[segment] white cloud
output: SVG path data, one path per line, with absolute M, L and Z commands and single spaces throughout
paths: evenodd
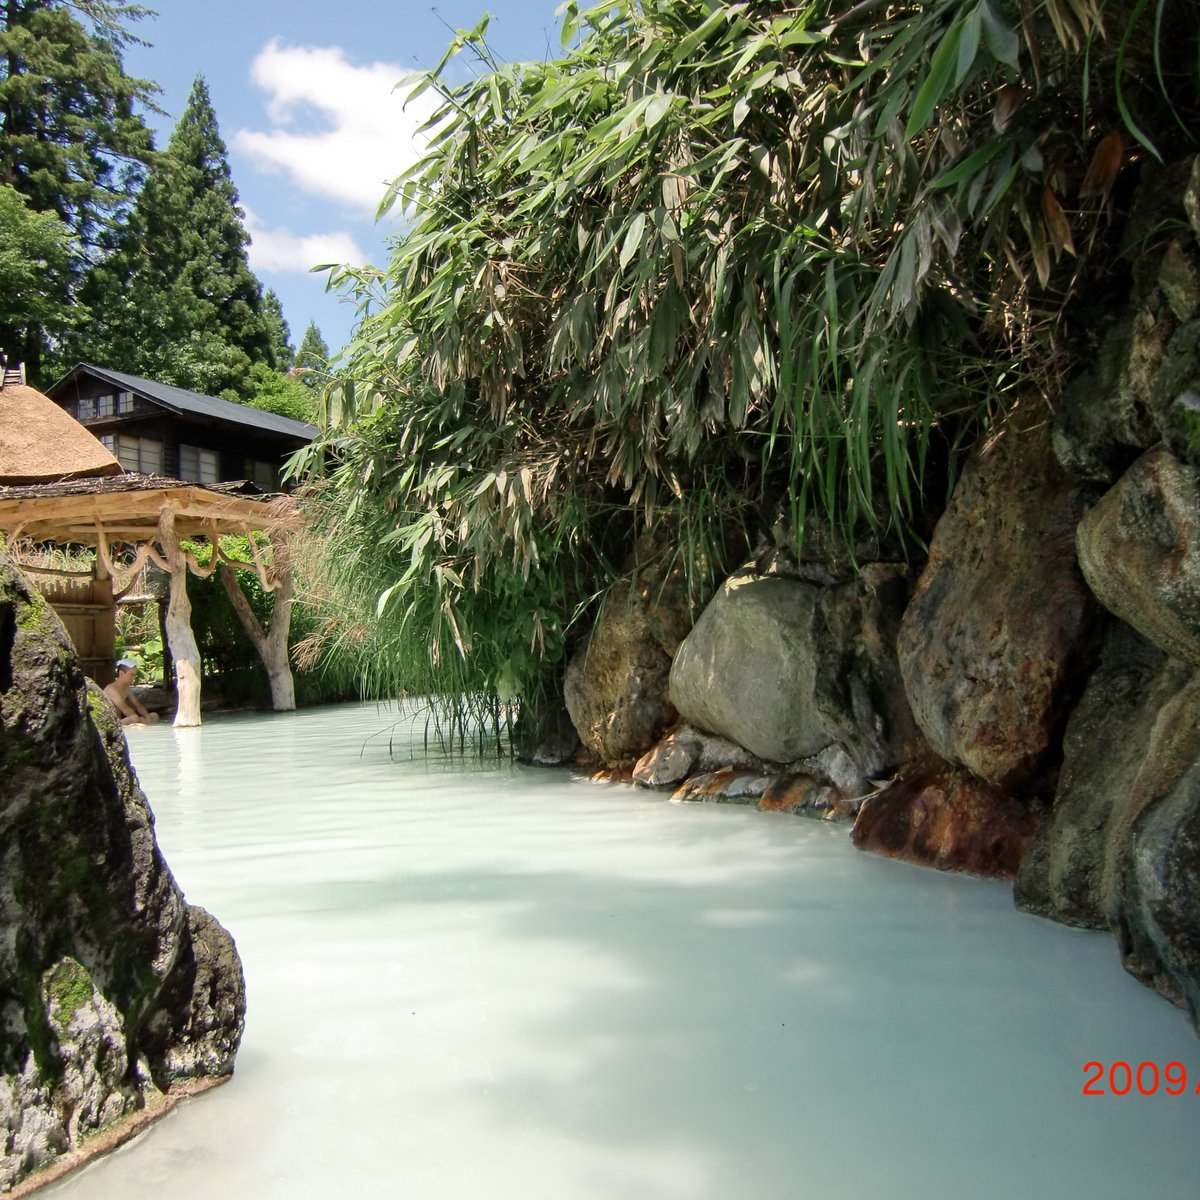
M 270 169 L 285 171 L 303 191 L 335 199 L 373 216 L 388 183 L 423 153 L 424 138 L 416 132 L 436 108 L 435 95 L 428 92 L 407 105 L 404 98 L 416 79 L 415 74 L 389 62 L 354 66 L 340 47 L 286 47 L 273 40 L 259 53 L 252 66 L 252 78 L 267 94 L 267 114 L 275 128 L 268 131 L 240 130 L 234 134 L 233 146 Z M 284 127 L 296 125 L 297 111 L 312 106 L 324 116 L 328 127 L 313 132 Z
M 260 224 L 255 214 L 247 208 L 245 226 L 251 238 L 247 256 L 254 271 L 307 273 L 314 265 L 330 263 L 362 265 L 368 258 L 349 233 L 339 231 L 298 236 L 285 227 L 267 228 Z

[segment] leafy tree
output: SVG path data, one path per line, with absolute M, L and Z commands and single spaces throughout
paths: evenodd
M 295 357 L 295 364 L 303 373 L 301 377 L 304 383 L 310 387 L 320 386 L 322 378 L 327 371 L 330 357 L 330 351 L 315 322 L 310 320 L 299 349 Z
M 157 158 L 113 253 L 93 271 L 84 295 L 96 317 L 82 356 L 190 389 L 214 393 L 230 388 L 244 395 L 243 381 L 253 363 L 272 365 L 281 330 L 267 311 L 260 283 L 250 269 L 245 251 L 249 239 L 207 87 L 199 76 L 165 153 Z
M 0 346 L 16 363 L 33 330 L 40 330 L 42 336 L 60 337 L 76 322 L 77 313 L 71 299 L 72 266 L 77 250 L 69 229 L 54 212 L 38 213 L 30 210 L 21 194 L 10 186 L 0 186 Z
M 296 357 L 296 352 L 290 341 L 290 329 L 283 314 L 281 301 L 273 289 L 268 289 L 263 296 L 263 316 L 270 334 L 272 360 L 275 367 L 280 371 L 286 371 L 292 367 Z
M 69 4 L 54 0 L 8 0 L 0 6 L 0 185 L 9 185 L 26 197 L 32 212 L 56 214 L 74 236 L 73 269 L 77 274 L 110 227 L 132 201 L 152 150 L 152 136 L 136 109 L 139 104 L 153 105 L 154 84 L 125 75 L 120 49 L 132 39 L 123 26 L 148 12 L 137 5 L 90 0 Z M 27 322 L 22 344 L 8 347 L 37 376 L 46 338 L 37 321 Z
M 574 616 L 608 588 L 615 565 L 634 546 L 668 547 L 701 590 L 730 530 L 745 545 L 784 521 L 798 540 L 817 517 L 851 542 L 863 528 L 907 528 L 910 547 L 945 492 L 931 465 L 996 427 L 1018 391 L 1054 393 L 1066 299 L 1111 274 L 1119 225 L 1108 221 L 1144 161 L 1195 150 L 1199 11 L 1187 1 L 1124 0 L 939 0 L 925 5 L 837 0 L 797 7 L 704 0 L 616 0 L 585 12 L 568 2 L 563 30 L 572 47 L 560 62 L 496 66 L 476 30 L 459 35 L 452 50 L 475 47 L 488 69 L 459 88 L 431 79 L 445 97 L 428 157 L 395 183 L 386 199 L 412 211 L 385 276 L 348 270 L 339 276 L 367 313 L 356 332 L 342 389 L 327 398 L 328 438 L 313 449 L 313 464 L 334 463 L 320 496 L 329 516 L 330 645 L 360 647 L 364 686 L 381 691 L 409 688 L 470 705 L 472 697 L 537 696 Z
M 316 419 L 317 404 L 312 391 L 292 372 L 282 372 L 261 363 L 251 365 L 241 393 L 229 390 L 222 393 L 224 398 L 296 420 L 311 423 Z

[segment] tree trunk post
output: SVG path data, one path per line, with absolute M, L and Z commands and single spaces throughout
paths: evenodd
M 199 650 L 191 625 L 191 606 L 187 591 L 188 566 L 175 531 L 175 512 L 169 507 L 164 507 L 159 520 L 159 541 L 169 568 L 170 585 L 166 619 L 166 630 L 175 669 L 177 706 L 174 727 L 192 727 L 200 725 L 201 666 Z
M 288 642 L 293 601 L 293 581 L 286 535 L 278 534 L 271 539 L 276 586 L 273 592 L 274 604 L 269 631 L 264 631 L 238 582 L 235 568 L 228 562 L 221 562 L 220 578 L 232 605 L 265 667 L 270 685 L 273 710 L 278 711 L 292 711 L 296 709 L 294 683 L 288 656 Z

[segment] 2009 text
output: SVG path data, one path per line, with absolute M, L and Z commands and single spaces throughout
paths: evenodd
M 1170 1095 L 1189 1094 L 1190 1083 L 1187 1067 L 1182 1062 L 1173 1061 L 1160 1068 L 1156 1062 L 1143 1062 L 1133 1066 L 1123 1061 L 1117 1061 L 1106 1067 L 1103 1062 L 1094 1061 L 1083 1064 L 1085 1078 L 1082 1094 L 1086 1096 L 1139 1094 L 1145 1096 L 1153 1095 L 1161 1090 Z M 1190 1094 L 1200 1096 L 1200 1080 Z

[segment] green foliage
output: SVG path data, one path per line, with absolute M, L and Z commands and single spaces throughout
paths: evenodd
M 330 351 L 315 322 L 310 321 L 295 357 L 295 366 L 302 372 L 301 378 L 305 385 L 311 388 L 322 386 L 329 368 Z
M 206 578 L 189 577 L 188 589 L 192 607 L 192 626 L 200 652 L 204 686 L 213 686 L 227 703 L 241 703 L 270 708 L 270 688 L 262 663 L 229 600 L 217 572 Z M 350 692 L 336 675 L 302 670 L 295 675 L 296 699 L 301 705 L 344 699 Z M 273 594 L 264 591 L 255 571 L 238 570 L 238 580 L 254 614 L 265 629 L 269 627 L 274 605 Z M 319 617 L 298 597 L 293 606 L 289 642 L 293 648 L 311 636 Z M 241 563 L 253 560 L 247 537 L 229 536 L 220 539 L 224 555 Z M 212 550 L 208 543 L 183 542 L 184 549 L 192 553 L 201 567 L 210 563 Z M 257 533 L 257 544 L 266 564 L 271 562 L 269 539 Z
M 282 304 L 276 292 L 272 289 L 267 289 L 263 296 L 262 312 L 269 334 L 271 350 L 271 362 L 278 371 L 284 372 L 293 366 L 297 354 L 290 342 L 290 331 L 282 310 Z
M 256 362 L 271 366 L 288 336 L 280 313 L 265 306 L 260 283 L 249 268 L 245 250 L 249 239 L 205 82 L 198 77 L 165 153 L 157 157 L 130 217 L 117 236 L 115 251 L 93 269 L 83 295 L 95 317 L 74 355 L 82 360 L 121 364 L 123 370 L 212 395 L 230 388 L 244 397 L 249 370 Z
M 335 464 L 315 503 L 326 516 L 329 644 L 357 647 L 364 690 L 416 690 L 468 705 L 542 690 L 574 617 L 608 586 L 616 567 L 647 532 L 677 555 L 699 595 L 731 543 L 745 546 L 784 508 L 798 539 L 815 514 L 851 543 L 863 528 L 899 528 L 914 544 L 927 510 L 943 503 L 944 474 L 932 468 L 999 422 L 1019 389 L 1052 391 L 1062 300 L 1087 279 L 1087 254 L 1112 253 L 1106 221 L 1118 179 L 1151 142 L 1164 157 L 1189 146 L 1197 117 L 1197 11 L 1184 0 L 1160 0 L 1152 29 L 1142 2 L 943 0 L 921 5 L 832 2 L 797 7 L 704 0 L 623 0 L 586 10 L 566 4 L 562 61 L 496 66 L 477 30 L 460 33 L 451 51 L 474 49 L 487 69 L 464 86 L 426 79 L 444 98 L 425 159 L 393 183 L 381 207 L 404 206 L 412 223 L 396 240 L 388 272 L 344 270 L 337 277 L 363 313 L 341 382 L 323 396 L 327 435 L 299 465 Z
M 317 404 L 311 389 L 292 372 L 285 373 L 257 362 L 250 368 L 240 393 L 230 390 L 222 393 L 224 398 L 303 422 L 313 422 L 316 416 Z
M 0 348 L 11 351 L 17 359 L 30 336 L 61 337 L 79 318 L 71 301 L 72 266 L 77 248 L 68 227 L 52 212 L 37 213 L 30 210 L 20 193 L 7 185 L 0 185 Z
M 123 25 L 145 14 L 139 6 L 88 0 L 73 5 L 54 0 L 9 0 L 0 7 L 0 186 L 11 187 L 25 197 L 32 214 L 55 214 L 72 236 L 51 254 L 42 298 L 31 294 L 6 261 L 0 279 L 0 291 L 10 308 L 17 284 L 49 321 L 30 312 L 2 330 L 9 357 L 25 362 L 35 383 L 53 368 L 41 364 L 68 326 L 61 313 L 87 258 L 102 244 L 106 231 L 130 205 L 152 150 L 152 135 L 135 109 L 139 103 L 152 106 L 155 86 L 124 73 L 119 50 L 131 39 Z M 46 226 L 38 238 L 54 237 Z
M 151 133 L 134 110 L 136 103 L 151 104 L 156 86 L 125 75 L 120 58 L 120 47 L 130 39 L 122 23 L 145 16 L 146 10 L 134 5 L 88 2 L 70 5 L 56 0 L 9 0 L 0 9 L 0 181 L 25 194 L 35 212 L 55 211 L 84 244 L 129 203 L 152 147 Z M 91 24 L 90 30 L 74 16 L 73 9 Z

